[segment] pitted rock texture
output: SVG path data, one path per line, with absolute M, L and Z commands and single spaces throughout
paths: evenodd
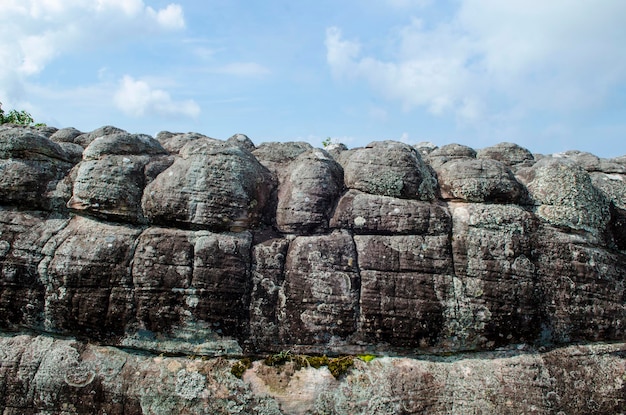
M 294 385 L 319 385 L 306 412 L 287 408 L 294 391 L 287 387 L 283 402 L 268 379 L 248 379 L 253 403 L 269 413 L 479 413 L 482 406 L 487 413 L 602 413 L 603 408 L 624 410 L 624 399 L 610 401 L 614 390 L 578 383 L 587 410 L 571 411 L 564 399 L 575 379 L 570 377 L 570 344 L 587 345 L 593 367 L 602 368 L 610 359 L 599 342 L 626 342 L 626 164 L 623 157 L 609 160 L 575 151 L 550 156 L 536 155 L 509 142 L 478 150 L 456 144 L 438 148 L 385 141 L 350 150 L 337 145 L 328 152 L 305 143 L 268 143 L 257 146 L 241 133 L 223 141 L 195 133 L 159 133 L 156 139 L 107 126 L 88 133 L 67 129 L 1 126 L 0 135 L 0 330 L 10 333 L 22 331 L 79 339 L 65 357 L 47 356 L 49 367 L 81 366 L 87 352 L 92 369 L 70 375 L 65 383 L 46 383 L 45 390 L 57 393 L 45 402 L 89 402 L 72 388 L 99 382 L 94 397 L 126 396 L 129 403 L 101 410 L 110 413 L 159 413 L 155 405 L 143 403 L 133 385 L 111 392 L 98 375 L 95 348 L 120 347 L 147 352 L 211 357 L 253 355 L 291 351 L 295 353 L 424 356 L 478 352 L 480 357 L 462 379 L 429 372 L 437 359 L 386 361 L 383 371 L 409 366 L 430 398 L 421 402 L 389 371 L 378 387 L 359 389 L 361 380 L 342 380 L 350 392 L 323 393 L 327 380 L 319 371 L 298 372 L 286 380 Z M 497 349 L 515 353 L 517 349 L 531 350 L 530 370 L 512 362 L 504 376 L 531 386 L 525 406 L 512 391 L 464 396 L 463 382 L 488 381 Z M 212 367 L 206 373 L 181 365 L 167 387 L 184 402 L 167 408 L 176 413 L 214 395 L 234 400 L 224 388 L 208 393 L 203 386 Z M 5 413 L 62 413 L 21 390 L 1 386 L 15 383 L 8 370 L 0 382 Z M 25 350 L 39 342 L 61 344 L 62 340 L 5 334 L 6 345 L 19 340 Z M 547 369 L 561 373 L 559 379 L 544 382 Z M 379 407 L 363 404 L 374 389 Z M 152 371 L 179 360 L 152 362 Z M 270 389 L 278 401 L 257 399 Z M 615 351 L 618 365 L 623 368 L 623 351 Z M 67 413 L 90 412 L 77 405 Z M 588 380 L 602 375 L 590 368 Z M 527 359 L 524 353 L 506 359 Z M 28 382 L 40 382 L 36 372 Z M 149 364 L 135 356 L 137 365 Z
M 18 335 L 0 335 L 0 410 L 6 415 L 63 414 L 185 414 L 330 415 L 413 414 L 619 414 L 626 408 L 626 344 L 600 344 L 564 347 L 541 353 L 530 349 L 419 359 L 400 357 L 380 357 L 368 362 L 355 358 L 353 367 L 336 379 L 326 367 L 267 366 L 263 361 L 254 361 L 239 379 L 230 372 L 236 359 L 164 356 L 139 354 L 116 348 L 42 336 Z

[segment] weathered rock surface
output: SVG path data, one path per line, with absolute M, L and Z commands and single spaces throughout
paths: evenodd
M 327 152 L 304 143 L 255 144 L 242 133 L 223 141 L 196 134 L 160 133 L 156 139 L 107 126 L 88 133 L 70 129 L 0 127 L 0 337 L 0 412 L 7 414 L 150 413 L 555 413 L 625 413 L 626 293 L 626 166 L 621 158 L 606 160 L 581 151 L 539 157 L 514 144 L 504 143 L 479 151 L 460 145 L 415 148 L 401 143 L 380 142 L 356 149 Z M 303 357 L 277 369 L 256 360 L 240 380 L 229 372 L 237 357 L 270 354 L 291 355 L 287 353 L 395 356 L 361 361 L 336 379 L 326 367 L 302 367 Z M 179 355 L 202 356 L 194 360 Z
M 273 368 L 258 360 L 239 379 L 231 373 L 231 367 L 238 361 L 230 359 L 206 359 L 138 354 L 114 348 L 42 336 L 17 335 L 13 336 L 1 335 L 0 340 L 0 406 L 4 414 L 156 414 L 256 414 L 260 415 L 343 414 L 501 414 L 505 413 L 550 414 L 622 414 L 626 405 L 626 345 L 622 343 L 565 347 L 541 353 L 531 349 L 423 359 L 380 357 L 367 363 L 358 359 L 345 374 L 336 379 L 327 368 L 295 367 L 291 364 Z

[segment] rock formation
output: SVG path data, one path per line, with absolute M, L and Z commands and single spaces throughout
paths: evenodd
M 609 160 L 576 151 L 542 157 L 509 142 L 478 150 L 456 144 L 439 148 L 386 141 L 355 149 L 335 146 L 327 152 L 305 143 L 266 143 L 256 146 L 242 133 L 223 141 L 198 134 L 158 133 L 157 139 L 107 126 L 86 134 L 79 130 L 1 126 L 0 139 L 0 409 L 5 414 L 83 414 L 255 413 L 259 414 L 618 413 L 626 411 L 626 162 L 623 157 Z M 340 372 L 314 358 L 325 355 L 351 363 Z M 276 367 L 261 358 L 280 354 L 284 363 Z

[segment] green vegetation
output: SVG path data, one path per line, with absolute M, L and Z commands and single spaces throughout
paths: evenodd
M 322 141 L 322 144 L 324 148 L 327 148 L 332 142 L 332 141 L 331 137 L 328 137 Z
M 0 101 L 0 124 L 6 124 L 8 123 L 25 126 L 45 126 L 45 124 L 39 123 L 35 124 L 31 114 L 23 110 L 20 111 L 13 109 L 6 114 L 2 108 L 2 104 Z
M 339 378 L 349 370 L 353 366 L 355 357 L 350 355 L 347 355 L 335 357 L 328 357 L 325 355 L 317 356 L 313 356 L 297 354 L 293 354 L 288 351 L 284 351 L 277 354 L 271 355 L 264 359 L 264 363 L 269 366 L 279 366 L 289 362 L 293 362 L 296 370 L 297 370 L 303 367 L 312 367 L 317 369 L 323 366 L 328 367 L 329 371 L 335 378 Z
M 242 359 L 238 361 L 233 365 L 231 369 L 231 373 L 236 377 L 240 379 L 241 379 L 245 371 L 251 367 L 252 366 L 252 362 L 250 358 L 242 358 Z

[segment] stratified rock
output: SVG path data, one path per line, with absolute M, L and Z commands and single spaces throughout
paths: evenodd
M 285 266 L 284 305 L 280 311 L 281 317 L 280 338 L 284 344 L 301 346 L 316 345 L 323 347 L 342 344 L 356 329 L 357 312 L 360 284 L 357 265 L 357 257 L 353 240 L 346 231 L 336 231 L 329 235 L 297 237 L 290 243 Z
M 289 245 L 289 240 L 274 238 L 253 246 L 252 257 L 252 290 L 250 304 L 250 338 L 256 351 L 269 351 L 278 350 L 281 346 L 279 342 L 279 295 L 283 288 L 286 256 Z
M 476 157 L 479 159 L 490 159 L 499 161 L 511 168 L 513 168 L 519 165 L 528 166 L 532 165 L 534 162 L 534 157 L 529 150 L 516 144 L 507 142 L 503 142 L 493 146 L 484 148 L 478 151 Z
M 570 161 L 556 158 L 547 158 L 539 161 L 532 168 L 518 171 L 518 176 L 525 184 L 536 207 L 535 214 L 543 220 L 555 226 L 586 231 L 595 236 L 601 235 L 605 230 L 610 219 L 609 202 L 602 192 L 593 186 L 590 176 L 584 169 Z
M 336 202 L 343 190 L 343 169 L 325 150 L 315 149 L 306 152 L 297 157 L 288 167 L 278 188 L 278 200 L 276 212 L 276 226 L 279 231 L 289 233 L 305 234 L 328 230 L 329 217 Z
M 455 276 L 449 287 L 452 291 L 447 295 L 451 300 L 447 312 L 444 331 L 450 347 L 476 347 L 486 348 L 514 343 L 532 343 L 540 337 L 541 319 L 540 309 L 544 301 L 538 285 L 535 266 L 533 262 L 533 236 L 538 224 L 532 214 L 515 205 L 496 205 L 455 203 L 450 205 L 453 221 L 452 245 Z
M 249 414 L 270 415 L 320 413 L 365 415 L 372 414 L 527 413 L 548 414 L 557 411 L 574 415 L 595 413 L 614 414 L 623 412 L 626 405 L 622 380 L 626 374 L 624 358 L 626 347 L 623 343 L 570 346 L 543 353 L 527 350 L 417 359 L 382 357 L 368 363 L 357 359 L 345 375 L 336 380 L 325 366 L 296 368 L 291 364 L 280 367 L 269 367 L 258 360 L 239 379 L 230 372 L 235 359 L 191 359 L 187 357 L 152 356 L 114 348 L 43 336 L 0 336 L 0 409 L 6 414 L 64 413 L 69 415 L 90 413 L 123 414 Z
M 453 273 L 452 258 L 448 241 L 448 235 L 432 236 L 410 235 L 399 236 L 367 235 L 358 235 L 354 237 L 358 256 L 361 281 L 360 310 L 359 326 L 361 335 L 366 343 L 381 343 L 393 347 L 416 348 L 427 348 L 436 345 L 444 322 L 442 298 L 437 291 L 437 281 L 446 275 Z
M 40 278 L 45 287 L 44 324 L 46 331 L 62 334 L 82 335 L 97 339 L 109 338 L 122 335 L 133 315 L 133 286 L 129 267 L 133 253 L 134 243 L 141 231 L 135 228 L 112 225 L 82 217 L 74 217 L 66 227 L 48 241 L 43 249 L 44 258 L 39 264 L 38 270 Z
M 141 200 L 147 179 L 145 175 L 146 166 L 159 156 L 165 156 L 167 153 L 157 141 L 147 135 L 133 135 L 125 133 L 117 133 L 95 139 L 84 151 L 83 160 L 78 167 L 77 174 L 74 182 L 72 198 L 68 201 L 68 207 L 79 212 L 103 217 L 107 219 L 127 221 L 133 223 L 140 223 L 145 222 L 141 208 Z M 159 165 L 162 171 L 166 166 Z
M 488 159 L 460 159 L 447 162 L 436 170 L 443 199 L 476 202 L 515 203 L 520 202 L 525 193 L 523 187 L 515 178 L 509 168 L 499 161 Z
M 145 188 L 142 203 L 144 215 L 155 223 L 214 230 L 235 230 L 249 229 L 258 225 L 261 220 L 274 183 L 269 172 L 247 151 L 222 142 L 204 139 L 199 139 L 187 143 L 181 150 L 180 157 Z
M 329 225 L 333 228 L 349 229 L 361 234 L 446 234 L 450 232 L 451 226 L 451 219 L 447 208 L 440 204 L 408 199 L 402 199 L 386 196 L 374 195 L 350 189 L 339 201 Z
M 364 148 L 356 149 L 342 154 L 341 162 L 344 169 L 345 183 L 348 188 L 362 191 L 367 193 L 408 199 L 433 200 L 436 192 L 436 182 L 427 166 L 423 162 L 419 153 L 412 147 L 402 143 L 389 141 L 371 143 Z
M 68 190 L 63 181 L 73 165 L 70 158 L 60 146 L 43 136 L 34 134 L 22 128 L 17 127 L 0 130 L 0 204 L 18 206 L 25 210 L 36 209 L 51 210 L 62 209 L 69 198 Z
M 544 317 L 541 322 L 544 340 L 559 343 L 583 341 L 619 340 L 624 339 L 626 327 L 626 308 L 623 303 L 626 296 L 626 285 L 624 270 L 626 266 L 626 255 L 591 245 L 587 236 L 567 231 L 562 232 L 549 226 L 541 226 L 537 233 L 534 248 L 534 261 L 540 286 L 543 293 L 542 305 Z
M 23 212 L 1 208 L 0 213 L 0 261 L 1 265 L 0 284 L 0 323 L 2 327 L 12 329 L 23 327 L 34 329 L 43 329 L 42 312 L 46 300 L 44 282 L 40 276 L 38 268 L 44 257 L 43 248 L 50 238 L 66 226 L 68 220 L 62 218 L 48 219 L 47 215 L 40 212 Z
M 449 161 L 461 159 L 471 159 L 476 158 L 477 152 L 470 147 L 463 145 L 454 143 L 452 144 L 448 144 L 435 149 L 428 154 L 427 160 L 433 168 L 438 168 Z
M 162 228 L 150 228 L 141 234 L 136 246 L 132 267 L 134 294 L 133 302 L 136 308 L 137 320 L 124 344 L 154 350 L 173 352 L 184 350 L 205 354 L 236 353 L 241 350 L 237 343 L 247 331 L 250 280 L 248 263 L 251 249 L 251 235 L 245 231 L 235 234 L 217 234 L 206 231 L 190 231 Z

